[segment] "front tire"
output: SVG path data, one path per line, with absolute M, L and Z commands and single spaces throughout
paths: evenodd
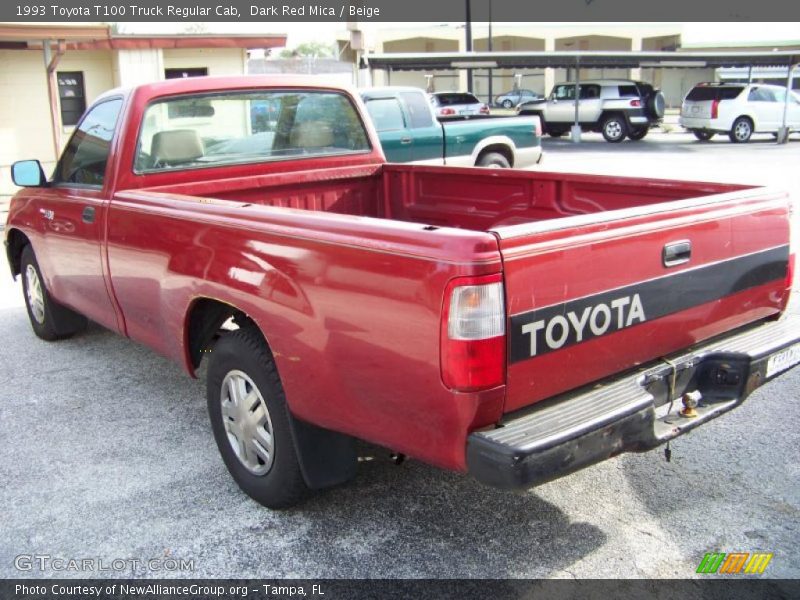
M 710 131 L 698 130 L 691 131 L 695 137 L 700 141 L 709 141 L 715 136 L 715 132 Z
M 225 333 L 215 345 L 211 353 L 207 381 L 207 397 L 208 411 L 215 440 L 226 467 L 240 488 L 252 498 L 268 508 L 279 509 L 296 505 L 311 493 L 304 480 L 292 437 L 290 416 L 281 382 L 272 355 L 256 326 L 249 325 L 240 329 Z
M 611 115 L 604 120 L 602 124 L 602 135 L 607 142 L 616 143 L 622 142 L 628 133 L 627 123 L 623 117 L 616 115 Z
M 22 283 L 26 307 L 32 328 L 37 337 L 47 341 L 52 341 L 67 338 L 84 329 L 87 325 L 87 318 L 59 304 L 52 298 L 45 285 L 35 254 L 31 245 L 26 245 L 21 254 L 21 264 Z
M 753 122 L 747 117 L 739 117 L 734 122 L 730 132 L 729 133 L 729 138 L 732 143 L 745 143 L 749 141 L 753 132 Z
M 513 107 L 513 104 L 511 100 L 507 99 L 505 99 L 504 101 L 503 99 L 502 106 L 504 108 L 509 109 Z
M 476 166 L 490 168 L 505 168 L 503 169 L 512 168 L 507 158 L 502 154 L 495 152 L 488 152 L 479 158 Z

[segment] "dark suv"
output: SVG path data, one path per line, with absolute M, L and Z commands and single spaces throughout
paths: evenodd
M 600 132 L 608 142 L 620 142 L 627 137 L 632 140 L 642 140 L 650 128 L 659 124 L 664 116 L 665 103 L 663 94 L 648 83 L 629 80 L 587 80 L 579 83 L 580 88 L 578 106 L 579 122 L 582 130 Z M 540 117 L 544 132 L 557 138 L 568 132 L 575 121 L 575 83 L 558 83 L 547 98 L 528 102 L 520 105 L 517 110 L 520 115 L 536 115 Z

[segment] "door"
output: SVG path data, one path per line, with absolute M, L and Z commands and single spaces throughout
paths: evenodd
M 379 136 L 384 153 L 388 162 L 403 163 L 413 161 L 411 149 L 413 142 L 412 136 L 406 121 L 402 107 L 398 99 L 393 97 L 366 99 L 366 107 Z
M 774 132 L 781 126 L 783 113 L 783 104 L 778 102 L 778 98 L 772 89 L 765 87 L 755 87 L 750 90 L 748 98 L 748 102 L 754 112 L 756 118 L 755 131 L 765 131 Z
M 44 258 L 43 273 L 48 286 L 55 298 L 95 321 L 113 330 L 119 330 L 116 313 L 106 283 L 103 254 L 103 231 L 107 206 L 107 171 L 109 152 L 122 102 L 122 98 L 114 98 L 93 106 L 77 126 L 56 167 L 51 184 L 43 193 L 40 217 L 43 221 Z
M 411 91 L 406 91 L 399 94 L 404 106 L 408 126 L 412 134 L 413 144 L 410 150 L 413 162 L 424 162 L 430 164 L 443 164 L 447 155 L 442 125 L 434 118 L 432 109 L 424 93 Z
M 575 110 L 575 84 L 562 84 L 555 87 L 546 105 L 545 120 L 549 122 L 566 123 L 574 122 Z

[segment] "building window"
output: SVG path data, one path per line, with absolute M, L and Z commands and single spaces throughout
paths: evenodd
M 77 124 L 86 108 L 84 78 L 82 72 L 57 72 L 57 82 L 59 94 L 62 126 L 73 126 Z
M 175 68 L 165 69 L 165 79 L 171 79 L 207 76 L 208 74 L 208 69 L 204 67 L 199 68 Z

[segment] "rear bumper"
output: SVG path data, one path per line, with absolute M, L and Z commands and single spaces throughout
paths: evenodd
M 724 128 L 718 119 L 704 118 L 696 118 L 680 116 L 679 119 L 679 125 L 688 130 L 695 130 L 721 132 L 725 132 L 729 129 Z
M 771 322 L 703 345 L 671 357 L 644 370 L 611 381 L 604 385 L 549 401 L 493 430 L 472 433 L 467 441 L 467 464 L 470 474 L 485 484 L 507 489 L 524 489 L 562 476 L 626 451 L 645 451 L 664 443 L 701 425 L 741 404 L 752 391 L 800 362 L 800 315 Z M 699 391 L 702 397 L 696 410 L 697 416 L 690 418 L 680 415 L 682 394 Z
M 523 168 L 535 165 L 540 163 L 543 156 L 542 148 L 539 144 L 538 146 L 533 146 L 526 148 L 516 148 L 515 155 L 514 168 Z

